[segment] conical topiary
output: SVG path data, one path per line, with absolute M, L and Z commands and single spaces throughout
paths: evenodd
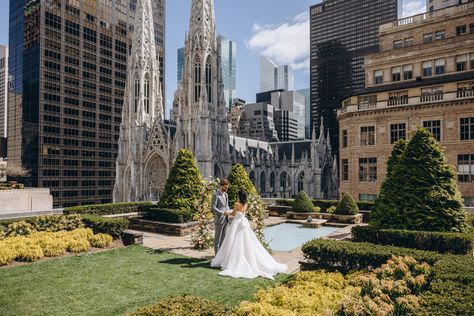
M 229 201 L 229 205 L 231 209 L 238 200 L 238 193 L 241 188 L 244 188 L 249 195 L 258 195 L 257 191 L 244 168 L 241 164 L 234 164 L 231 169 L 230 173 L 228 177 L 230 184 L 228 192 Z
M 292 207 L 294 212 L 306 213 L 313 212 L 315 208 L 311 200 L 307 194 L 303 191 L 301 191 L 296 198 L 293 203 Z
M 158 206 L 162 208 L 185 210 L 195 210 L 195 206 L 199 196 L 203 184 L 202 177 L 192 155 L 192 153 L 187 150 L 183 149 L 178 152 L 177 157 L 171 170 L 165 185 L 163 193 L 159 201 Z
M 380 227 L 384 226 L 384 223 L 390 223 L 396 227 L 400 227 L 402 219 L 396 206 L 401 202 L 397 200 L 400 198 L 397 192 L 400 190 L 401 182 L 396 179 L 393 174 L 402 159 L 408 143 L 404 138 L 394 144 L 391 155 L 387 161 L 387 175 L 381 187 L 378 198 L 375 203 L 374 207 L 371 212 L 370 219 L 371 226 L 372 225 Z
M 386 191 L 382 192 L 376 205 L 379 209 L 374 214 L 379 214 L 387 210 L 395 217 L 393 221 L 388 217 L 382 221 L 376 218 L 374 221 L 379 227 L 415 230 L 456 232 L 463 231 L 467 228 L 467 214 L 463 206 L 463 201 L 456 182 L 456 174 L 454 168 L 448 164 L 441 148 L 431 133 L 425 129 L 419 129 L 414 134 L 401 158 L 400 162 L 386 180 L 391 185 Z M 386 202 L 385 206 L 382 201 Z
M 356 203 L 351 195 L 347 193 L 344 193 L 342 198 L 338 205 L 337 206 L 335 211 L 334 214 L 341 215 L 355 215 L 359 213 L 359 209 L 357 203 Z

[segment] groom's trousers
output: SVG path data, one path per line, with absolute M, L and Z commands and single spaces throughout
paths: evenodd
M 228 227 L 228 223 L 227 222 L 223 224 L 215 224 L 215 229 L 214 248 L 215 253 L 216 255 L 221 246 L 223 242 L 226 235 L 227 227 Z

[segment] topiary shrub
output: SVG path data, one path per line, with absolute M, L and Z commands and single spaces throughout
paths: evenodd
M 92 247 L 101 248 L 105 248 L 109 246 L 112 243 L 113 239 L 110 235 L 104 234 L 96 234 L 89 238 L 89 242 L 90 242 Z
M 413 230 L 457 232 L 465 231 L 468 227 L 467 218 L 467 213 L 464 209 L 462 198 L 457 186 L 456 173 L 453 167 L 447 163 L 447 160 L 441 148 L 431 133 L 425 129 L 419 129 L 413 135 L 405 149 L 403 143 L 399 143 L 395 146 L 391 157 L 388 162 L 388 172 L 371 216 L 371 223 L 377 227 Z
M 231 170 L 227 179 L 230 183 L 229 190 L 228 189 L 229 205 L 231 209 L 238 201 L 238 193 L 241 188 L 245 189 L 246 192 L 250 195 L 259 195 L 255 187 L 249 177 L 244 167 L 240 164 L 234 164 L 231 169 Z
M 340 202 L 337 206 L 334 212 L 334 214 L 341 215 L 355 215 L 359 213 L 359 209 L 356 203 L 350 194 L 346 193 L 344 193 L 342 198 Z
M 187 150 L 183 149 L 178 152 L 178 154 L 165 185 L 163 193 L 158 204 L 159 208 L 183 210 L 195 210 L 195 205 L 199 197 L 199 194 L 202 188 L 202 177 L 196 164 L 192 153 Z
M 234 315 L 231 308 L 230 308 L 225 305 L 202 298 L 189 295 L 182 295 L 164 299 L 158 302 L 157 304 L 141 308 L 134 312 L 127 315 L 130 316 L 167 316 L 171 315 L 176 316 L 219 316 Z
M 292 207 L 294 212 L 307 213 L 314 212 L 315 208 L 312 202 L 312 201 L 306 193 L 307 192 L 301 191 L 296 198 L 293 203 Z

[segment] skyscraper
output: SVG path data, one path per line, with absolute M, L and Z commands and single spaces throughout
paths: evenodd
M 441 9 L 448 7 L 465 3 L 469 2 L 471 0 L 426 0 L 426 7 L 428 12 Z
M 223 79 L 224 87 L 224 92 L 226 104 L 227 111 L 229 111 L 233 100 L 236 96 L 236 71 L 237 73 L 236 60 L 237 62 L 236 55 L 237 51 L 235 42 L 228 39 L 221 35 L 218 35 L 218 41 L 220 49 L 220 62 Z M 177 49 L 177 78 L 178 86 L 181 81 L 183 77 L 184 65 L 184 47 Z
M 326 0 L 321 3 L 310 7 L 310 30 L 311 44 L 310 49 L 311 61 L 310 65 L 311 115 L 311 126 L 315 125 L 319 129 L 322 117 L 324 121 L 324 125 L 329 131 L 333 148 L 338 148 L 338 124 L 335 111 L 340 108 L 343 100 L 353 94 L 363 89 L 365 85 L 364 64 L 364 56 L 378 51 L 378 36 L 379 26 L 397 19 L 398 9 L 398 0 L 375 0 L 371 1 L 351 0 L 342 1 L 336 0 Z
M 8 110 L 7 106 L 8 94 L 8 47 L 6 46 L 0 45 L 0 138 L 7 138 L 7 116 Z
M 279 89 L 283 89 L 288 91 L 293 89 L 293 70 L 291 66 L 287 65 L 278 66 L 274 61 L 267 57 L 261 55 L 260 60 L 260 92 L 265 92 Z
M 10 45 L 11 49 L 10 72 L 13 78 L 10 94 L 11 106 L 15 107 L 15 118 L 11 118 L 11 122 L 21 121 L 21 127 L 9 129 L 15 131 L 9 146 L 9 161 L 31 170 L 31 181 L 27 185 L 51 188 L 55 206 L 111 202 L 115 175 L 115 160 L 118 149 L 119 128 L 126 84 L 128 56 L 137 0 L 123 1 L 98 1 L 92 0 L 68 1 L 64 0 L 48 1 L 26 1 L 10 0 Z M 164 21 L 165 5 L 163 0 L 154 0 L 154 14 L 155 36 L 160 68 L 164 70 Z M 163 70 L 159 84 L 164 85 Z
M 297 90 L 297 92 L 304 96 L 305 100 L 304 114 L 305 120 L 305 138 L 310 139 L 312 135 L 311 134 L 311 114 L 310 89 L 308 88 L 304 89 Z

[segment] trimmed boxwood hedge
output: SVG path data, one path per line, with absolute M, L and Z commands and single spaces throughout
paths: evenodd
M 123 231 L 127 229 L 129 225 L 129 221 L 127 219 L 113 218 L 109 218 L 92 215 L 83 215 L 82 217 L 84 225 L 89 228 L 93 230 L 95 234 L 102 233 L 109 234 L 115 239 L 121 238 Z
M 340 202 L 336 200 L 331 200 L 313 199 L 312 201 L 315 207 L 320 207 L 321 211 L 322 212 L 326 213 L 328 208 L 332 206 L 338 207 L 337 206 Z M 367 201 L 357 201 L 356 203 L 360 210 L 365 211 L 371 211 L 373 207 L 374 203 L 375 202 Z M 294 200 L 292 199 L 277 199 L 275 203 L 279 206 L 292 206 Z
M 316 239 L 303 244 L 302 250 L 305 258 L 309 260 L 314 267 L 319 269 L 334 270 L 339 270 L 343 272 L 378 267 L 385 263 L 392 255 L 399 256 L 411 256 L 417 260 L 431 264 L 435 263 L 442 255 L 438 253 L 434 252 L 391 246 L 385 246 L 368 243 L 358 243 L 347 241 L 326 240 Z
M 423 250 L 435 251 L 441 253 L 446 253 L 466 255 L 472 255 L 474 250 L 474 234 L 462 233 L 429 232 L 405 230 L 387 229 L 378 229 L 371 226 L 357 226 L 352 228 L 352 235 L 353 241 L 360 242 L 367 242 L 382 245 L 390 245 Z
M 101 215 L 107 215 L 122 214 L 140 212 L 145 212 L 153 204 L 150 202 L 132 202 L 128 203 L 115 203 L 94 205 L 78 206 L 64 208 L 63 214 L 78 214 Z
M 190 210 L 180 210 L 168 209 L 155 207 L 149 209 L 147 213 L 147 218 L 157 221 L 169 223 L 185 223 L 193 221 L 194 213 Z

